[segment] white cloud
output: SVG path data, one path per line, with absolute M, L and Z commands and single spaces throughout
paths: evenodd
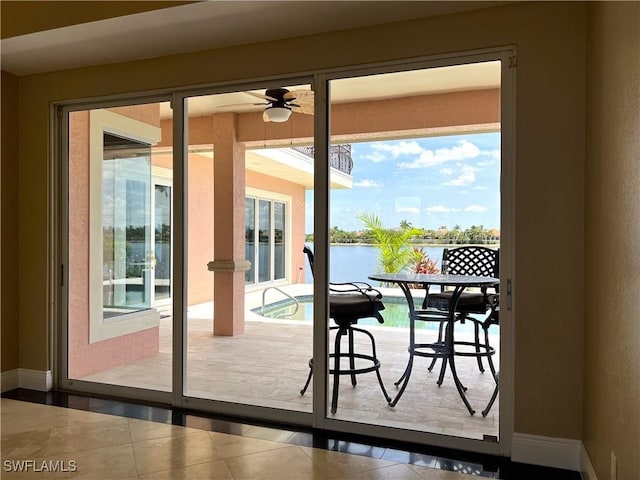
M 415 207 L 400 207 L 395 209 L 396 214 L 397 213 L 406 213 L 419 214 L 420 212 L 419 208 Z
M 484 153 L 485 153 L 491 157 L 495 160 L 499 160 L 501 157 L 501 153 L 500 149 L 494 149 L 494 150 L 483 152 Z
M 488 190 L 488 187 L 486 186 L 476 186 L 472 188 L 475 190 Z
M 450 207 L 446 207 L 442 205 L 436 205 L 429 207 L 425 208 L 425 211 L 429 213 L 447 213 L 459 211 L 459 209 L 452 208 Z
M 370 160 L 371 161 L 375 163 L 379 163 L 383 161 L 387 158 L 383 153 L 377 152 L 373 152 L 373 153 L 366 155 L 362 155 L 362 159 Z
M 458 177 L 451 180 L 442 184 L 448 186 L 467 186 L 475 182 L 476 179 L 475 170 L 472 166 L 468 165 L 463 165 L 461 171 Z
M 459 161 L 466 160 L 478 157 L 482 152 L 476 145 L 466 140 L 461 140 L 454 147 L 448 148 L 442 148 L 435 150 L 423 150 L 416 159 L 410 162 L 400 162 L 398 165 L 399 168 L 419 168 L 435 166 L 451 161 Z
M 420 155 L 426 150 L 415 141 L 400 141 L 402 142 L 391 144 L 382 142 L 373 144 L 372 149 L 380 151 L 389 152 L 395 158 L 401 155 Z
M 444 175 L 452 175 L 455 171 L 454 169 L 450 168 L 443 168 L 439 170 L 439 174 L 440 173 Z
M 353 186 L 356 187 L 370 188 L 373 187 L 383 187 L 383 183 L 378 181 L 368 179 L 364 179 L 362 180 L 354 183 Z
M 466 212 L 474 212 L 481 213 L 487 211 L 487 207 L 479 205 L 470 205 L 463 210 Z

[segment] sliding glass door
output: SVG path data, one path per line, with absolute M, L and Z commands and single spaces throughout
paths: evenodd
M 306 258 L 303 252 L 308 224 L 313 226 L 313 212 L 306 202 L 314 181 L 313 131 L 313 93 L 308 83 L 273 88 L 268 85 L 255 85 L 242 90 L 186 97 L 185 104 L 188 114 L 185 127 L 188 137 L 186 164 L 186 233 L 187 251 L 185 357 L 184 395 L 189 398 L 189 404 L 211 409 L 214 401 L 219 408 L 286 421 L 294 418 L 309 425 L 313 396 L 299 394 L 309 373 L 309 361 L 313 354 L 312 334 L 313 320 L 313 276 L 304 274 Z M 306 104 L 310 109 L 302 112 L 288 103 L 289 94 L 297 96 L 296 105 Z
M 486 415 L 469 415 L 448 372 L 437 382 L 438 368 L 419 358 L 402 400 L 390 407 L 384 391 L 393 399 L 408 364 L 409 329 L 407 299 L 397 287 L 370 280 L 377 273 L 441 272 L 443 249 L 472 244 L 500 250 L 501 292 L 512 270 L 513 244 L 512 194 L 513 80 L 505 66 L 505 51 L 465 57 L 320 74 L 310 78 L 174 92 L 171 106 L 165 97 L 159 102 L 65 107 L 63 200 L 64 333 L 64 388 L 163 401 L 181 407 L 367 435 L 497 453 L 505 430 L 504 403 L 510 404 L 510 311 L 487 331 L 503 381 L 496 391 L 496 376 L 480 370 L 475 357 L 455 358 L 467 398 L 478 412 L 488 404 L 495 390 L 499 395 Z M 355 358 L 336 362 L 336 325 L 330 296 L 334 283 L 366 282 L 382 296 L 381 318 L 361 316 L 351 323 L 362 331 L 338 344 L 343 352 L 353 350 Z M 379 366 L 351 377 L 340 370 L 369 361 L 373 338 Z M 462 321 L 455 324 L 457 338 L 464 342 L 474 334 Z M 438 328 L 415 331 L 416 338 L 438 338 Z M 425 294 L 418 284 L 410 286 L 417 299 Z
M 331 116 L 331 144 L 333 149 L 350 139 L 348 152 L 351 165 L 349 188 L 330 188 L 330 217 L 329 278 L 331 282 L 365 282 L 371 284 L 381 296 L 385 309 L 380 312 L 383 322 L 374 317 L 360 319 L 357 324 L 375 338 L 380 374 L 392 399 L 396 396 L 410 358 L 407 352 L 410 335 L 409 309 L 407 299 L 397 284 L 373 281 L 368 276 L 382 274 L 441 273 L 443 250 L 470 244 L 500 250 L 501 208 L 500 195 L 501 173 L 501 62 L 497 60 L 355 76 L 330 80 Z M 363 374 L 354 389 L 346 380 L 340 390 L 337 412 L 328 418 L 394 428 L 476 439 L 497 439 L 499 435 L 499 399 L 486 415 L 470 416 L 448 368 L 443 382 L 439 377 L 442 359 L 433 365 L 430 358 L 414 357 L 413 374 L 395 407 L 390 407 L 374 373 Z M 475 357 L 455 356 L 456 365 L 467 389 L 467 397 L 479 413 L 488 403 L 497 384 L 484 358 L 481 370 Z M 443 343 L 438 323 L 416 322 L 415 343 Z M 455 341 L 475 342 L 473 322 L 455 322 Z M 355 353 L 369 355 L 371 351 L 370 338 L 355 332 Z M 500 325 L 493 325 L 487 332 L 497 352 L 491 358 L 497 365 L 500 351 Z M 418 284 L 410 286 L 412 298 L 421 303 L 426 291 Z M 490 312 L 489 306 L 477 315 L 480 321 L 485 321 Z
M 66 336 L 66 386 L 78 385 L 103 391 L 140 389 L 163 392 L 172 391 L 172 325 L 171 320 L 172 250 L 171 223 L 172 153 L 169 142 L 161 127 L 163 119 L 172 114 L 167 102 L 159 102 L 72 110 L 67 114 L 65 148 L 69 156 L 65 179 L 68 199 L 66 221 L 68 228 L 65 240 L 67 303 L 65 328 Z
M 324 351 L 327 368 L 325 384 L 336 400 L 332 409 L 326 396 L 313 407 L 324 416 L 318 424 L 328 429 L 493 453 L 508 452 L 512 429 L 511 402 L 511 306 L 509 285 L 513 266 L 513 73 L 507 66 L 507 52 L 418 64 L 365 69 L 325 76 L 329 110 L 325 136 L 320 134 L 315 142 L 327 141 L 326 158 L 336 162 L 341 148 L 343 163 L 350 165 L 347 188 L 336 187 L 340 173 L 329 171 L 327 208 L 323 193 L 315 192 L 322 203 L 315 209 L 317 215 L 328 210 L 327 231 L 315 231 L 316 235 L 326 235 L 326 246 L 315 253 L 329 259 L 326 282 L 366 282 L 378 293 L 385 309 L 358 320 L 352 339 L 346 334 L 340 345 L 341 362 L 336 361 L 337 342 L 332 334 Z M 424 310 L 425 285 L 410 282 L 405 293 L 394 283 L 373 281 L 375 274 L 411 275 L 415 273 L 437 274 L 443 272 L 443 250 L 467 245 L 499 251 L 501 301 L 505 301 L 498 323 L 491 308 L 473 315 L 481 327 L 477 338 L 472 322 L 457 318 L 450 333 L 439 333 L 439 323 L 409 322 L 409 302 Z M 456 340 L 446 370 L 440 361 L 409 355 L 408 345 L 435 343 L 435 352 Z M 489 343 L 492 361 L 500 373 L 494 375 L 486 356 L 478 357 L 473 343 Z M 347 372 L 355 369 L 357 373 L 355 382 Z M 409 374 L 405 389 L 400 389 Z M 338 322 L 328 321 L 335 328 Z

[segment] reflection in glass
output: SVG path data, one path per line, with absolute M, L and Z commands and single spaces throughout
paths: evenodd
M 270 251 L 271 235 L 271 202 L 263 200 L 259 200 L 259 239 L 258 278 L 259 282 L 269 281 L 271 278 Z
M 250 264 L 250 269 L 245 272 L 245 282 L 251 284 L 255 283 L 255 199 L 251 198 L 245 198 L 245 258 Z
M 103 316 L 107 318 L 149 308 L 151 304 L 150 286 L 151 282 L 151 272 L 153 268 L 150 231 L 151 214 L 150 209 L 150 180 L 151 176 L 150 147 L 142 143 L 105 133 L 102 172 L 103 280 Z
M 285 204 L 282 202 L 273 201 L 274 213 L 274 271 L 274 279 L 276 280 L 285 278 L 285 239 Z
M 171 297 L 171 234 L 171 187 L 166 185 L 161 185 L 155 184 L 155 240 L 154 256 L 151 260 L 155 265 L 155 300 L 167 299 Z

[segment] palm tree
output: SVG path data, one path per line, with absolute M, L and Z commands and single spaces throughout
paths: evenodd
M 409 222 L 405 219 L 400 222 L 400 228 L 403 229 L 408 229 L 413 228 L 413 226 L 411 222 Z
M 417 260 L 415 251 L 409 244 L 409 240 L 413 237 L 421 234 L 421 230 L 416 228 L 391 229 L 385 228 L 377 215 L 367 212 L 365 212 L 357 215 L 357 219 L 362 221 L 366 228 L 370 230 L 375 240 L 374 245 L 380 250 L 379 265 L 383 273 L 398 273 L 405 269 L 410 265 L 414 265 Z

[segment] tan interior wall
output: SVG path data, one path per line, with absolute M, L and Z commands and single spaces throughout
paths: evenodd
M 640 2 L 602 2 L 589 5 L 589 35 L 588 50 L 587 129 L 585 291 L 586 300 L 585 331 L 584 442 L 599 480 L 608 480 L 611 451 L 618 459 L 618 480 L 634 480 L 640 477 L 640 317 L 638 310 L 640 291 L 640 143 Z
M 496 8 L 282 41 L 30 76 L 21 78 L 19 214 L 24 220 L 20 226 L 20 367 L 42 370 L 48 368 L 46 349 L 48 338 L 47 254 L 49 193 L 48 188 L 48 147 L 49 105 L 51 101 L 269 76 L 374 62 L 516 44 L 518 49 L 516 133 L 517 176 L 515 206 L 516 210 L 515 361 L 515 432 L 580 439 L 582 435 L 583 262 L 585 253 L 580 238 L 584 229 L 585 81 L 586 5 L 581 2 L 527 2 Z
M 19 339 L 18 278 L 19 273 L 18 264 L 18 218 L 17 214 L 18 192 L 17 184 L 19 151 L 17 131 L 18 113 L 18 95 L 19 81 L 17 77 L 2 71 L 1 84 L 1 116 L 0 123 L 2 132 L 0 137 L 1 153 L 0 189 L 1 195 L 1 211 L 0 216 L 2 237 L 0 243 L 1 247 L 0 260 L 1 267 L 0 320 L 1 329 L 0 336 L 2 340 L 0 364 L 2 372 L 13 370 L 19 367 L 18 348 Z

